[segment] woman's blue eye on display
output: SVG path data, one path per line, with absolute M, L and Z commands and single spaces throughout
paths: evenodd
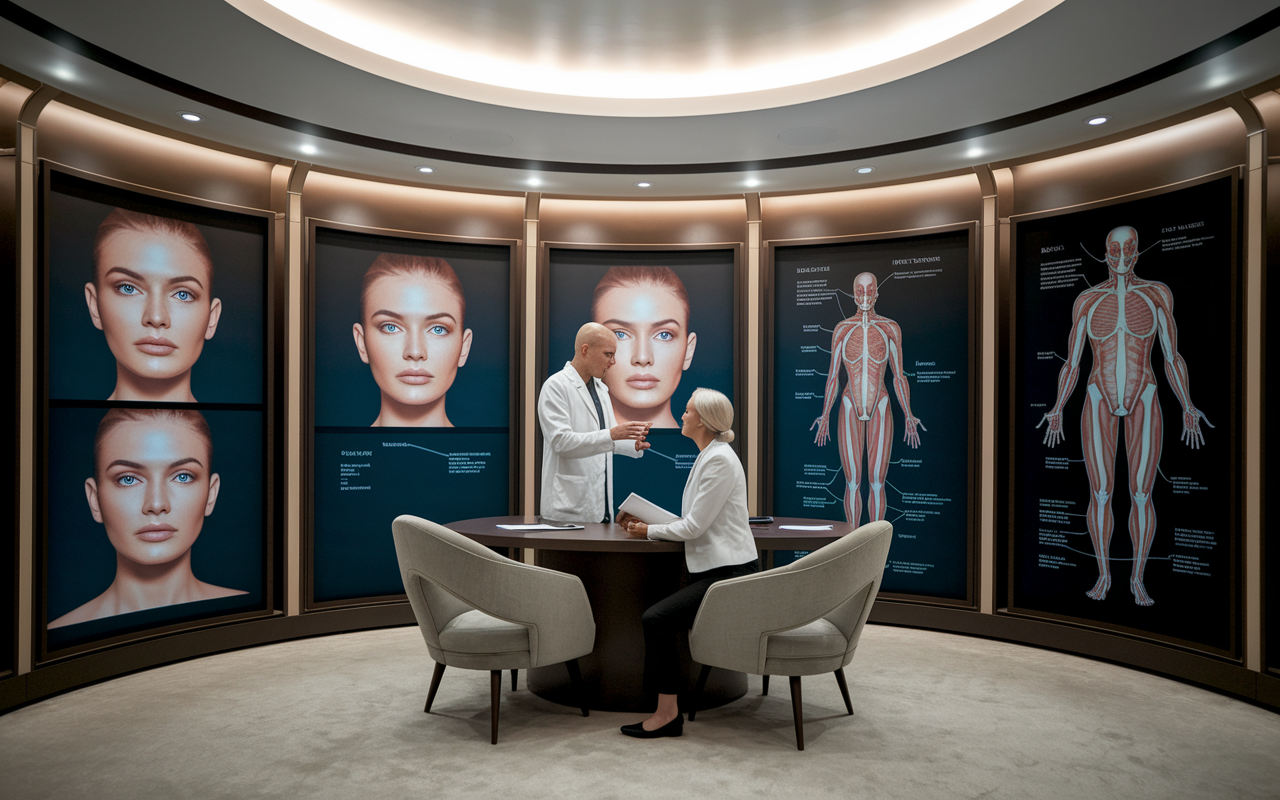
M 668 331 L 661 331 L 654 337 L 662 341 L 671 341 L 674 337 L 672 333 Z
M 393 323 L 383 323 L 380 327 L 384 333 L 397 333 L 401 330 L 399 326 Z
M 429 328 L 429 332 L 437 336 L 443 336 L 448 335 L 449 331 L 445 326 L 441 325 L 435 325 Z
M 180 483 L 190 483 L 195 481 L 195 476 L 188 472 L 182 472 L 175 476 L 174 480 Z
M 614 332 L 616 337 L 620 340 L 625 340 L 629 338 L 629 334 L 625 331 L 621 330 L 615 330 Z
M 123 486 L 131 486 L 137 484 L 139 481 L 137 477 L 132 475 L 125 475 L 118 478 L 117 482 Z
M 178 290 L 174 295 L 175 298 L 181 301 L 186 302 L 194 300 L 194 296 L 189 291 L 183 290 Z
M 117 291 L 122 294 L 127 295 L 132 295 L 138 293 L 141 291 L 131 284 L 124 283 L 117 286 Z

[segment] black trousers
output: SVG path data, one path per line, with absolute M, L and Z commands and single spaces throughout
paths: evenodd
M 758 563 L 754 560 L 745 564 L 722 567 L 698 573 L 689 573 L 688 585 L 647 609 L 642 616 L 645 641 L 644 689 L 646 693 L 677 694 L 683 687 L 683 677 L 680 664 L 678 636 L 691 628 L 703 599 L 709 588 L 716 582 L 758 572 Z

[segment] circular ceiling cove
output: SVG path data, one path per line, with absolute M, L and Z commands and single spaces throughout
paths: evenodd
M 419 88 L 482 102 L 524 109 L 602 116 L 686 116 L 772 108 L 841 95 L 902 78 L 957 58 L 1008 34 L 1060 4 L 1060 0 L 704 0 L 410 0 L 226 0 L 262 24 L 318 52 L 368 72 Z

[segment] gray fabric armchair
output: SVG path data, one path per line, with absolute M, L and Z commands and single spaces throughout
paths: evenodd
M 513 561 L 441 525 L 406 514 L 393 521 L 393 538 L 405 589 L 429 653 L 436 663 L 424 711 L 429 713 L 446 666 L 491 671 L 491 742 L 497 744 L 498 715 L 502 669 L 511 669 L 514 690 L 518 670 L 564 662 L 581 702 L 583 716 L 589 715 L 576 659 L 593 651 L 596 627 L 585 589 L 578 577 Z
M 704 598 L 688 639 L 693 660 L 703 665 L 693 697 L 689 719 L 694 720 L 698 700 L 712 666 L 764 676 L 766 695 L 769 674 L 789 675 L 798 750 L 804 749 L 800 676 L 834 672 L 849 714 L 854 714 L 842 668 L 851 661 L 882 580 L 892 535 L 892 524 L 880 520 L 864 526 L 789 565 L 714 584 Z

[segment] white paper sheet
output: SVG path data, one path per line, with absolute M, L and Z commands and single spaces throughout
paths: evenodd
M 782 525 L 778 526 L 780 530 L 813 531 L 828 531 L 833 529 L 833 525 Z
M 630 514 L 646 524 L 663 524 L 679 519 L 679 517 L 636 494 L 632 492 L 621 505 L 618 511 Z
M 537 524 L 520 524 L 498 525 L 496 527 L 501 529 L 515 531 L 567 530 L 582 530 L 585 526 L 572 524 L 566 525 L 554 525 L 543 523 Z

